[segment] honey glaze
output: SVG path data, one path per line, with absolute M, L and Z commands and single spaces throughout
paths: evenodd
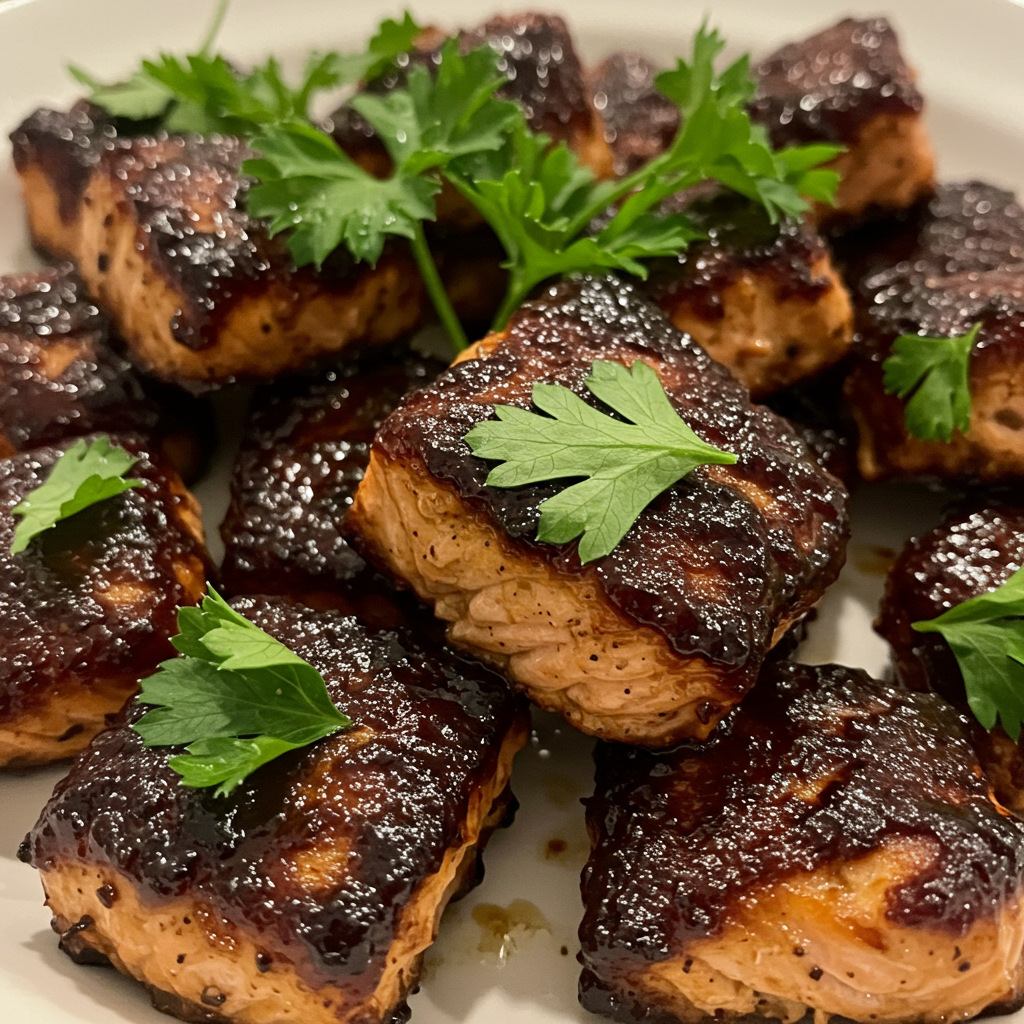
M 145 484 L 82 510 L 34 538 L 22 553 L 10 555 L 16 522 L 10 510 L 45 479 L 51 467 L 70 443 L 40 448 L 0 461 L 0 646 L 3 668 L 0 672 L 0 720 L 14 720 L 62 692 L 64 700 L 73 700 L 73 690 L 101 681 L 122 680 L 126 697 L 136 689 L 138 678 L 151 672 L 161 660 L 174 654 L 168 638 L 176 632 L 177 605 L 195 603 L 203 589 L 207 566 L 206 549 L 196 531 L 194 506 L 175 475 L 136 437 L 121 435 L 115 441 L 139 459 L 130 472 Z
M 614 279 L 577 276 L 548 288 L 539 298 L 521 307 L 487 358 L 459 362 L 405 402 L 383 425 L 374 443 L 390 461 L 414 460 L 500 526 L 512 542 L 567 574 L 593 576 L 605 599 L 635 621 L 659 630 L 680 654 L 697 653 L 748 674 L 736 684 L 745 690 L 775 627 L 775 615 L 834 577 L 842 561 L 847 528 L 845 488 L 822 469 L 787 422 L 749 401 L 747 390 L 676 328 L 631 285 Z M 701 438 L 739 455 L 738 464 L 722 474 L 702 466 L 652 502 L 610 555 L 581 567 L 574 544 L 551 545 L 535 542 L 539 504 L 562 488 L 559 482 L 504 489 L 486 486 L 489 463 L 472 455 L 462 438 L 473 425 L 490 417 L 497 403 L 529 407 L 534 383 L 560 383 L 593 403 L 584 383 L 594 359 L 613 359 L 628 365 L 640 358 L 655 366 L 672 403 Z M 748 496 L 771 494 L 762 507 Z
M 124 723 L 98 737 L 57 790 L 19 854 L 44 872 L 72 857 L 111 867 L 135 887 L 142 902 L 155 908 L 183 896 L 212 908 L 218 933 L 257 936 L 262 956 L 291 963 L 308 985 L 339 984 L 348 997 L 366 998 L 374 990 L 413 890 L 439 869 L 449 847 L 459 844 L 471 797 L 493 777 L 504 739 L 520 728 L 521 704 L 498 675 L 402 632 L 371 632 L 350 618 L 273 598 L 240 598 L 234 607 L 311 663 L 323 674 L 333 700 L 353 719 L 353 728 L 277 759 L 247 778 L 229 797 L 183 786 L 166 763 L 180 748 L 147 748 L 128 725 L 139 718 L 143 706 L 132 706 Z

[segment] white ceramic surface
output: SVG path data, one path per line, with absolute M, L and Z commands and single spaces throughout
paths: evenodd
M 519 756 L 514 784 L 522 806 L 515 825 L 492 841 L 484 884 L 446 914 L 439 942 L 428 952 L 422 990 L 412 998 L 413 1024 L 558 1024 L 596 1020 L 575 1004 L 579 870 L 586 856 L 586 842 L 579 799 L 590 791 L 589 742 L 548 716 L 537 716 L 535 742 Z M 1024 10 L 1004 0 L 895 0 L 888 7 L 929 101 L 928 120 L 944 178 L 979 176 L 1024 190 Z M 71 60 L 102 76 L 116 77 L 146 53 L 187 48 L 199 40 L 213 5 L 209 0 L 177 0 L 171 5 L 131 0 L 5 0 L 0 9 L 0 273 L 31 267 L 35 261 L 26 240 L 6 134 L 36 105 L 65 103 L 77 94 L 63 67 Z M 34 873 L 15 859 L 17 845 L 38 814 L 60 770 L 0 776 L 0 1024 L 154 1024 L 168 1019 L 152 1010 L 141 988 L 110 971 L 75 966 L 58 952 Z M 735 51 L 765 52 L 782 41 L 799 37 L 845 13 L 877 14 L 883 5 L 863 0 L 840 4 L 819 0 L 733 0 L 684 6 L 676 0 L 560 0 L 557 8 L 568 17 L 588 60 L 617 48 L 634 47 L 666 60 L 681 51 L 707 9 Z M 935 522 L 939 498 L 910 487 L 882 487 L 856 495 L 849 563 L 839 583 L 826 595 L 803 654 L 808 661 L 834 660 L 881 672 L 886 649 L 869 628 L 882 587 L 880 548 L 897 549 L 909 534 Z M 396 14 L 396 7 L 373 0 L 236 0 L 221 34 L 221 47 L 243 61 L 273 51 L 295 58 L 309 47 L 357 48 L 380 16 Z M 413 4 L 418 19 L 453 25 L 477 22 L 488 10 L 471 0 L 440 0 Z M 511 909 L 509 933 L 499 937 L 477 924 L 472 911 L 484 903 Z M 222 478 L 200 488 L 213 533 L 224 502 Z M 528 901 L 547 924 L 536 928 L 536 917 L 514 901 Z

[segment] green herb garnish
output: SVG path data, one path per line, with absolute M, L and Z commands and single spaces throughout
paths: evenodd
M 510 125 L 523 116 L 516 104 L 493 97 L 505 79 L 496 70 L 497 55 L 487 46 L 462 55 L 454 38 L 442 44 L 440 64 L 434 76 L 418 65 L 409 71 L 406 88 L 378 96 L 364 93 L 352 99 L 353 106 L 376 127 L 394 165 L 391 175 L 381 180 L 361 169 L 330 137 L 301 122 L 276 124 L 251 142 L 262 158 L 247 161 L 242 168 L 259 180 L 249 193 L 248 208 L 252 215 L 268 219 L 271 235 L 290 228 L 289 248 L 298 266 L 311 262 L 319 266 L 339 244 L 345 244 L 355 257 L 376 263 L 388 234 L 409 238 L 432 298 L 449 333 L 460 349 L 467 345 L 462 329 L 449 303 L 428 248 L 421 223 L 435 218 L 434 197 L 442 185 L 437 173 L 454 160 L 501 148 Z
M 123 476 L 139 459 L 121 448 L 113 445 L 108 437 L 102 436 L 90 442 L 83 438 L 67 449 L 53 465 L 45 481 L 26 495 L 11 511 L 13 515 L 22 517 L 15 530 L 11 553 L 16 554 L 24 550 L 32 539 L 67 518 L 95 504 L 132 488 L 145 486 L 145 480 L 129 478 Z
M 178 633 L 171 642 L 182 656 L 162 663 L 157 673 L 143 680 L 139 701 L 153 705 L 133 726 L 148 746 L 187 745 L 187 754 L 171 757 L 167 764 L 182 776 L 182 784 L 199 788 L 217 785 L 216 795 L 227 795 L 255 770 L 284 753 L 313 743 L 351 725 L 351 721 L 334 706 L 321 674 L 285 646 L 232 609 L 211 587 L 201 606 L 178 608 Z
M 646 278 L 645 260 L 678 254 L 700 234 L 683 214 L 666 214 L 659 208 L 667 197 L 705 180 L 714 180 L 763 206 L 772 222 L 804 213 L 808 198 L 831 202 L 839 177 L 820 166 L 840 153 L 840 147 L 817 145 L 772 152 L 764 129 L 752 124 L 745 109 L 754 89 L 746 57 L 717 74 L 714 64 L 725 45 L 719 34 L 702 27 L 695 38 L 692 58 L 658 77 L 657 86 L 680 107 L 681 128 L 669 150 L 623 180 L 599 183 L 568 149 L 530 131 L 520 108 L 495 96 L 506 79 L 497 70 L 499 55 L 488 45 L 463 55 L 456 39 L 445 42 L 431 71 L 414 63 L 403 84 L 383 94 L 359 93 L 350 102 L 374 129 L 392 160 L 391 172 L 383 181 L 365 172 L 329 137 L 309 122 L 308 101 L 314 90 L 378 76 L 413 46 L 420 29 L 407 13 L 402 22 L 384 21 L 364 55 L 314 57 L 299 88 L 286 86 L 273 59 L 245 75 L 206 51 L 181 59 L 169 56 L 147 63 L 123 86 L 94 88 L 92 100 L 126 116 L 160 116 L 168 130 L 225 131 L 247 136 L 260 156 L 243 166 L 257 180 L 247 196 L 249 213 L 268 220 L 271 234 L 289 231 L 289 248 L 297 265 L 322 264 L 330 252 L 344 244 L 356 258 L 375 263 L 389 234 L 408 238 L 432 300 L 457 350 L 467 343 L 426 243 L 422 223 L 436 218 L 435 198 L 445 181 L 458 190 L 489 224 L 505 246 L 511 283 L 493 326 L 499 330 L 534 287 L 549 278 L 577 271 L 620 271 Z
M 531 401 L 544 415 L 512 406 L 496 406 L 497 420 L 480 423 L 464 436 L 476 457 L 503 462 L 491 470 L 485 483 L 499 487 L 514 487 L 559 479 L 586 478 L 541 503 L 537 539 L 560 545 L 581 536 L 578 549 L 583 564 L 610 554 L 652 499 L 702 464 L 734 464 L 738 457 L 701 441 L 675 411 L 654 370 L 639 360 L 629 369 L 615 362 L 595 361 L 585 383 L 590 392 L 627 422 L 592 407 L 563 385 L 534 384 Z
M 1024 719 L 1024 568 L 1018 570 L 995 590 L 964 601 L 933 619 L 912 623 L 914 631 L 940 633 L 949 645 L 962 671 L 969 706 L 980 723 L 987 729 L 993 728 L 998 720 L 1011 738 L 1017 742 Z
M 966 335 L 948 338 L 936 338 L 902 334 L 893 343 L 892 352 L 883 363 L 883 386 L 886 392 L 902 399 L 910 395 L 905 407 L 904 417 L 907 431 L 920 440 L 950 442 L 954 429 L 965 435 L 970 426 L 971 402 L 969 383 L 969 365 L 970 355 L 981 326 L 980 322 L 974 325 Z
M 691 63 L 679 59 L 676 69 L 659 75 L 655 85 L 680 108 L 681 127 L 671 147 L 636 172 L 616 182 L 598 182 L 564 145 L 550 151 L 549 141 L 521 129 L 508 150 L 507 166 L 490 175 L 477 166 L 462 175 L 456 163 L 447 176 L 496 231 L 508 254 L 510 288 L 493 326 L 499 330 L 536 285 L 551 277 L 578 271 L 618 269 L 646 279 L 648 269 L 638 261 L 677 254 L 702 235 L 683 214 L 664 214 L 657 209 L 665 199 L 704 180 L 714 180 L 764 206 L 772 222 L 802 214 L 809 207 L 801 194 L 830 200 L 838 183 L 837 173 L 817 167 L 840 153 L 841 147 L 818 145 L 772 153 L 763 129 L 752 124 L 745 108 L 755 89 L 745 56 L 717 75 L 713 63 L 726 44 L 719 35 L 702 26 L 695 38 Z M 595 232 L 592 222 L 612 208 L 611 220 Z
M 315 53 L 308 57 L 301 81 L 294 88 L 285 82 L 275 57 L 243 73 L 224 57 L 209 53 L 227 10 L 227 0 L 221 1 L 202 45 L 197 52 L 179 57 L 163 53 L 156 61 L 142 60 L 140 67 L 121 83 L 105 84 L 80 68 L 69 66 L 71 75 L 90 90 L 88 98 L 113 116 L 138 121 L 157 120 L 160 127 L 170 132 L 223 133 L 249 137 L 268 125 L 290 120 L 309 121 L 309 105 L 315 93 L 379 76 L 391 66 L 398 55 L 409 50 L 422 30 L 407 12 L 402 21 L 384 20 L 363 54 Z

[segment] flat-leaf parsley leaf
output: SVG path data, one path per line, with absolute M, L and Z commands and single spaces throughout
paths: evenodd
M 67 449 L 53 465 L 45 481 L 25 496 L 11 511 L 21 519 L 16 528 L 11 549 L 12 555 L 21 552 L 35 536 L 51 528 L 61 521 L 88 507 L 132 488 L 145 486 L 145 481 L 123 476 L 139 460 L 123 448 L 113 445 L 108 437 L 100 436 L 91 441 L 81 439 Z
M 971 353 L 981 326 L 980 322 L 974 325 L 966 335 L 947 338 L 936 338 L 902 334 L 893 342 L 892 351 L 883 364 L 883 386 L 886 392 L 902 399 L 909 395 L 904 414 L 907 432 L 921 440 L 950 442 L 954 429 L 965 435 L 970 426 L 971 402 L 969 383 L 969 363 Z
M 464 436 L 475 456 L 503 463 L 491 470 L 485 483 L 499 487 L 516 487 L 539 482 L 584 477 L 540 504 L 539 540 L 561 545 L 581 536 L 578 549 L 580 560 L 585 563 L 605 556 L 614 549 L 652 499 L 702 464 L 734 464 L 738 457 L 703 442 L 677 414 L 652 367 L 638 360 L 629 369 L 616 362 L 595 361 L 585 383 L 591 393 L 626 420 L 615 418 L 590 405 L 562 385 L 534 384 L 532 402 L 544 415 L 512 406 L 496 406 L 496 420 L 481 422 Z
M 158 672 L 143 681 L 139 701 L 152 705 L 133 726 L 148 746 L 187 745 L 187 753 L 172 757 L 167 764 L 182 776 L 182 784 L 195 787 L 218 785 L 216 795 L 227 795 L 256 769 L 285 752 L 309 745 L 351 725 L 350 721 L 333 703 L 320 673 L 284 645 L 232 609 L 212 587 L 200 606 L 178 608 L 179 634 L 171 639 L 180 656 L 162 663 Z
M 944 637 L 956 658 L 963 675 L 968 703 L 973 713 L 985 728 L 992 729 L 998 720 L 1012 739 L 1017 742 L 1024 719 L 1024 568 L 1020 568 L 995 590 L 964 601 L 931 620 L 915 622 L 911 626 L 918 632 L 936 632 Z

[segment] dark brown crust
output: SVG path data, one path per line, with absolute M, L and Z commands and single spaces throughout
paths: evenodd
M 846 532 L 845 493 L 838 481 L 821 471 L 797 437 L 773 413 L 751 405 L 744 389 L 628 285 L 611 278 L 574 278 L 553 287 L 518 311 L 487 357 L 455 364 L 432 385 L 410 397 L 383 425 L 375 442 L 386 459 L 420 465 L 504 531 L 514 547 L 570 576 L 593 578 L 607 600 L 627 618 L 660 631 L 679 655 L 698 655 L 733 670 L 737 695 L 748 687 L 780 621 L 807 611 L 842 564 Z M 740 455 L 737 467 L 701 468 L 653 502 L 610 555 L 582 568 L 574 544 L 557 546 L 535 542 L 539 502 L 561 489 L 555 484 L 501 490 L 483 484 L 490 466 L 470 453 L 462 438 L 473 425 L 491 417 L 494 403 L 529 407 L 532 388 L 536 382 L 558 383 L 589 397 L 583 383 L 595 358 L 630 363 L 642 358 L 655 368 L 678 411 L 702 439 Z M 709 573 L 717 580 L 711 594 L 702 583 Z
M 674 261 L 658 265 L 649 287 L 658 304 L 669 311 L 684 293 L 686 301 L 702 310 L 704 319 L 712 320 L 723 316 L 719 293 L 746 270 L 771 281 L 779 300 L 799 297 L 810 303 L 822 297 L 831 286 L 814 271 L 814 264 L 829 252 L 824 240 L 811 226 L 797 222 L 771 223 L 763 208 L 733 193 L 723 192 L 709 198 L 687 203 L 685 195 L 678 197 L 678 206 L 708 238 L 694 243 Z
M 775 412 L 789 421 L 824 467 L 849 487 L 856 477 L 856 430 L 842 397 L 843 384 L 849 369 L 849 360 L 845 360 L 820 375 L 776 392 L 766 400 L 766 404 Z
M 131 879 L 141 899 L 156 908 L 183 895 L 216 908 L 216 919 L 259 937 L 266 956 L 293 964 L 299 978 L 313 988 L 330 985 L 351 1009 L 375 990 L 406 904 L 419 882 L 437 872 L 448 850 L 464 841 L 460 829 L 475 791 L 493 778 L 504 741 L 522 727 L 522 706 L 497 675 L 441 649 L 425 646 L 408 633 L 371 633 L 352 619 L 269 598 L 240 598 L 233 606 L 309 661 L 323 674 L 332 697 L 356 723 L 352 729 L 278 760 L 248 778 L 229 798 L 182 786 L 167 762 L 177 748 L 147 748 L 126 724 L 99 736 L 57 790 L 19 854 L 44 872 L 70 859 L 109 866 Z M 128 716 L 134 722 L 143 709 L 137 705 Z
M 1024 408 L 1020 396 L 1021 367 L 1024 363 L 1024 211 L 1009 193 L 978 182 L 943 185 L 931 202 L 920 207 L 889 232 L 882 247 L 870 249 L 866 235 L 852 235 L 842 243 L 853 280 L 859 337 L 854 368 L 846 385 L 846 396 L 861 428 L 860 469 L 866 478 L 913 475 L 988 481 L 1024 475 Z M 955 434 L 951 443 L 923 442 L 909 436 L 904 428 L 903 401 L 883 392 L 882 365 L 900 333 L 949 338 L 965 334 L 976 322 L 982 325 L 971 357 L 969 374 L 973 411 L 968 435 Z
M 666 150 L 678 131 L 680 116 L 679 107 L 654 87 L 654 79 L 659 69 L 644 56 L 634 52 L 615 52 L 589 72 L 588 78 L 591 100 L 603 123 L 605 138 L 611 148 L 616 176 L 625 176 Z
M 646 290 L 677 326 L 692 333 L 713 357 L 726 364 L 749 387 L 754 398 L 762 398 L 809 374 L 823 371 L 846 355 L 852 333 L 852 316 L 848 298 L 831 265 L 828 247 L 811 224 L 800 222 L 771 223 L 763 208 L 733 193 L 721 192 L 692 200 L 682 193 L 665 205 L 684 212 L 708 238 L 692 244 L 674 260 L 661 261 L 654 266 Z M 719 351 L 716 333 L 730 315 L 737 315 L 743 299 L 729 290 L 742 285 L 764 296 L 765 306 L 778 311 L 777 320 L 755 324 L 756 337 L 748 338 L 749 354 L 724 344 Z M 789 337 L 781 334 L 789 326 Z
M 118 182 L 153 271 L 186 302 L 169 327 L 176 342 L 197 350 L 212 345 L 233 302 L 264 289 L 264 276 L 284 277 L 294 291 L 309 290 L 317 276 L 311 268 L 295 271 L 282 236 L 271 240 L 262 226 L 249 218 L 244 209 L 249 182 L 240 172 L 241 163 L 253 154 L 243 142 L 228 136 L 207 139 L 159 136 L 137 138 L 121 137 L 102 112 L 81 104 L 66 114 L 44 109 L 36 112 L 11 135 L 16 167 L 20 173 L 31 166 L 42 169 L 58 193 L 62 215 L 69 223 L 76 218 L 92 173 L 98 172 Z M 196 230 L 190 213 L 199 189 L 198 199 L 217 210 L 217 229 Z M 331 267 L 317 286 L 344 285 L 356 270 L 353 261 L 342 258 L 339 266 Z
M 891 646 L 894 669 L 900 682 L 913 690 L 937 692 L 962 710 L 973 726 L 972 739 L 997 799 L 1019 816 L 1024 818 L 1024 754 L 999 725 L 987 732 L 969 711 L 961 669 L 942 635 L 912 630 L 912 623 L 932 619 L 964 601 L 996 589 L 1024 564 L 1024 507 L 1011 496 L 966 499 L 950 510 L 941 524 L 907 543 L 890 571 L 875 628 Z
M 176 606 L 196 602 L 203 591 L 208 559 L 199 531 L 197 507 L 173 471 L 150 453 L 139 439 L 120 435 L 115 442 L 140 457 L 130 474 L 146 481 L 145 488 L 131 490 L 81 511 L 33 540 L 24 552 L 9 554 L 17 520 L 9 512 L 32 489 L 45 479 L 48 469 L 71 443 L 41 448 L 0 461 L 0 647 L 3 669 L 0 673 L 0 721 L 9 726 L 51 704 L 73 708 L 76 693 L 88 694 L 92 687 L 121 686 L 124 701 L 137 689 L 137 681 L 174 653 L 167 637 L 176 633 Z
M 919 114 L 924 101 L 915 86 L 913 76 L 900 53 L 898 39 L 886 18 L 863 20 L 847 18 L 813 35 L 779 49 L 754 67 L 758 89 L 751 106 L 752 117 L 766 127 L 775 148 L 821 142 L 855 145 L 866 122 L 880 115 Z
M 692 744 L 661 755 L 609 744 L 598 747 L 595 795 L 586 805 L 594 849 L 581 881 L 586 911 L 580 932 L 584 967 L 580 997 L 585 1007 L 625 1020 L 643 1019 L 643 994 L 630 990 L 630 980 L 651 965 L 684 955 L 689 943 L 722 933 L 745 898 L 799 875 L 837 868 L 911 837 L 930 843 L 936 854 L 917 874 L 892 879 L 885 892 L 885 920 L 894 927 L 948 936 L 950 947 L 980 922 L 1000 921 L 1000 914 L 1019 899 L 1024 878 L 1024 826 L 1002 814 L 990 798 L 960 715 L 940 698 L 900 690 L 839 666 L 810 667 L 775 663 L 740 707 L 720 729 L 718 740 L 702 748 Z M 654 1007 L 651 1021 L 664 1019 Z
M 594 141 L 602 138 L 600 122 L 594 109 L 573 40 L 563 19 L 549 14 L 529 13 L 510 16 L 498 15 L 473 28 L 462 31 L 458 36 L 463 53 L 486 44 L 499 54 L 498 70 L 511 80 L 498 91 L 501 97 L 520 104 L 532 129 L 565 142 L 582 157 Z M 340 146 L 375 173 L 385 173 L 390 161 L 370 125 L 347 104 L 334 112 L 327 123 Z M 437 30 L 427 30 L 405 65 L 435 66 L 439 59 L 439 40 L 445 37 Z M 369 92 L 384 93 L 404 84 L 405 71 L 390 71 L 365 86 Z
M 895 667 L 901 683 L 915 690 L 937 692 L 958 705 L 964 705 L 963 678 L 945 640 L 938 634 L 912 631 L 910 623 L 932 619 L 958 604 L 995 589 L 1024 564 L 1024 507 L 1017 501 L 992 498 L 971 500 L 953 509 L 939 526 L 910 541 L 903 549 L 889 573 L 876 629 L 892 646 Z
M 511 79 L 499 94 L 515 101 L 522 107 L 531 127 L 577 149 L 583 141 L 599 131 L 598 124 L 585 82 L 582 66 L 566 23 L 562 18 L 547 14 L 527 13 L 513 16 L 497 15 L 475 28 L 463 32 L 460 38 L 463 46 L 475 47 L 485 43 L 502 55 L 497 68 Z
M 226 546 L 220 577 L 229 594 L 282 594 L 319 607 L 331 606 L 365 619 L 367 613 L 379 612 L 394 619 L 400 615 L 381 582 L 349 545 L 342 532 L 343 521 L 369 459 L 370 446 L 377 428 L 407 392 L 432 380 L 444 364 L 404 353 L 394 353 L 383 361 L 356 363 L 264 387 L 253 394 L 251 418 L 231 482 L 231 504 L 220 530 Z
M 852 288 L 867 302 L 903 284 L 915 285 L 935 277 L 994 271 L 1024 262 L 1024 209 L 1011 192 L 978 180 L 939 184 L 934 195 L 898 217 L 843 234 L 834 240 L 837 258 Z
M 145 396 L 143 388 L 131 365 L 111 349 L 109 320 L 85 296 L 81 281 L 68 266 L 0 278 L 0 456 L 11 454 L 92 431 L 153 433 L 160 415 L 157 406 Z
M 104 111 L 84 101 L 78 103 L 67 112 L 41 108 L 28 117 L 11 135 L 12 151 L 16 170 L 21 174 L 31 167 L 39 168 L 51 183 L 58 200 L 58 212 L 65 225 L 71 225 L 78 215 L 78 208 L 90 178 L 103 152 L 113 146 L 118 137 L 117 129 Z
M 340 248 L 319 269 L 294 267 L 283 234 L 271 239 L 264 224 L 245 213 L 245 199 L 250 183 L 239 168 L 251 152 L 237 139 L 225 136 L 121 136 L 103 113 L 81 103 L 66 114 L 40 109 L 11 134 L 15 164 L 25 184 L 35 244 L 49 253 L 74 259 L 91 292 L 107 304 L 136 359 L 157 375 L 179 379 L 167 366 L 182 363 L 179 373 L 192 384 L 229 377 L 216 360 L 226 361 L 235 375 L 265 376 L 305 363 L 308 350 L 321 355 L 327 342 L 306 336 L 312 328 L 300 316 L 315 298 L 331 305 L 338 316 L 348 302 L 366 301 L 362 292 L 374 281 L 400 282 L 405 297 L 404 318 L 350 327 L 344 344 L 387 342 L 419 324 L 425 299 L 412 259 L 399 244 L 389 245 L 374 271 L 357 263 Z M 90 246 L 103 246 L 117 228 L 134 233 L 139 280 L 125 281 L 126 268 L 115 253 L 91 254 Z M 135 288 L 145 289 L 150 302 L 159 292 L 151 326 L 139 312 L 118 307 Z M 45 187 L 55 199 L 60 221 L 45 238 L 40 230 L 50 198 L 38 194 Z M 225 352 L 225 338 L 243 327 L 254 335 L 243 342 L 252 353 Z M 113 205 L 101 229 L 88 218 L 83 208 L 109 202 Z M 189 353 L 175 354 L 177 345 Z

